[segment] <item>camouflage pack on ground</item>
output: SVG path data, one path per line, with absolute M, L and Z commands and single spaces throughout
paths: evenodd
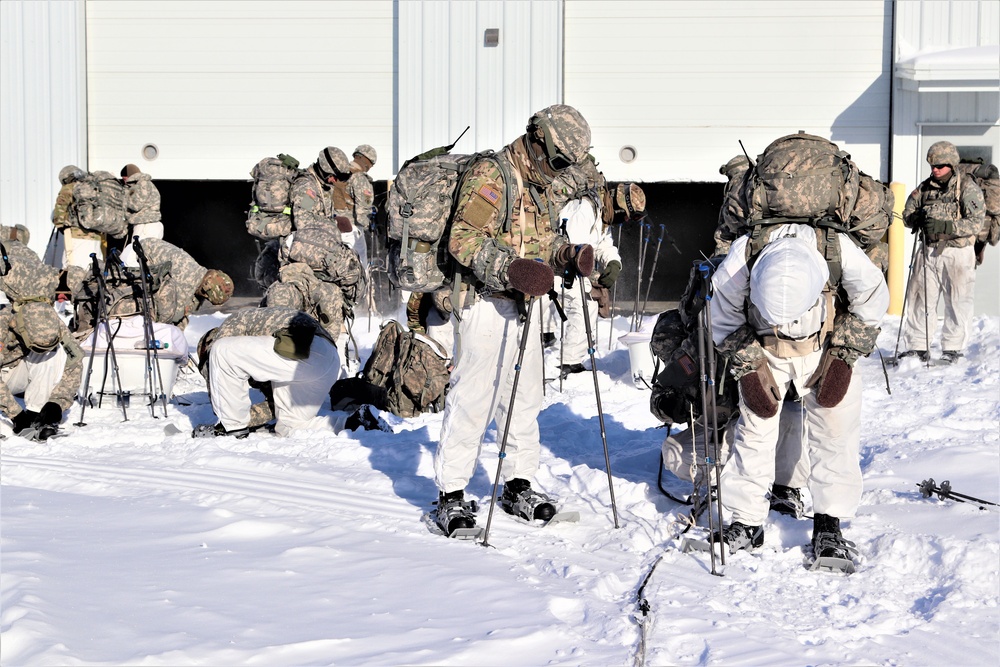
M 94 171 L 76 183 L 73 189 L 73 202 L 70 209 L 71 223 L 84 229 L 106 234 L 114 238 L 123 238 L 127 232 L 125 204 L 126 196 L 123 184 L 108 171 Z
M 247 231 L 256 238 L 267 240 L 287 236 L 292 230 L 292 212 L 290 202 L 290 193 L 291 183 L 298 174 L 298 160 L 285 154 L 280 154 L 276 157 L 263 158 L 249 173 L 253 179 L 252 200 L 250 204 L 246 225 Z
M 986 220 L 977 237 L 978 243 L 988 243 L 995 246 L 1000 242 L 1000 172 L 994 164 L 986 164 L 980 162 L 963 162 L 958 165 L 959 171 L 972 177 L 983 192 L 986 210 Z
M 860 171 L 847 154 L 834 143 L 824 138 L 800 132 L 782 137 L 772 142 L 758 158 L 756 164 L 746 173 L 744 193 L 748 223 L 777 218 L 789 218 L 814 221 L 827 220 L 843 224 L 849 221 L 858 197 Z
M 287 263 L 299 262 L 308 265 L 320 279 L 334 284 L 340 287 L 349 303 L 356 303 L 358 295 L 364 290 L 364 271 L 357 253 L 351 248 L 341 241 L 341 235 L 338 229 L 332 225 L 323 224 L 313 225 L 296 230 L 288 250 Z
M 433 292 L 448 286 L 453 278 L 452 260 L 447 247 L 449 224 L 454 211 L 455 197 L 464 176 L 479 159 L 490 159 L 497 163 L 505 175 L 509 220 L 511 201 L 510 191 L 513 178 L 505 161 L 495 159 L 492 150 L 474 154 L 449 154 L 450 146 L 434 149 L 408 160 L 399 171 L 389 192 L 387 203 L 388 229 L 388 274 L 391 281 L 397 288 L 418 292 Z
M 384 390 L 384 404 L 377 407 L 402 417 L 413 417 L 429 410 L 436 412 L 443 408 L 450 377 L 448 353 L 438 343 L 423 335 L 407 330 L 397 322 L 390 320 L 384 323 L 362 372 L 362 379 L 373 386 Z

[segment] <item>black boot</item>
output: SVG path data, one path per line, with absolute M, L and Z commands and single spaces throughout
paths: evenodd
M 820 513 L 815 513 L 814 520 L 812 543 L 815 558 L 833 558 L 851 560 L 852 553 L 857 553 L 853 543 L 844 538 L 841 531 L 839 518 Z
M 436 523 L 446 535 L 451 536 L 456 530 L 474 528 L 476 523 L 475 513 L 477 508 L 475 502 L 468 503 L 464 501 L 464 490 L 458 490 L 449 493 L 439 492 L 436 513 Z
M 553 500 L 545 494 L 538 493 L 532 489 L 529 481 L 522 479 L 511 479 L 506 482 L 500 500 L 501 507 L 508 513 L 519 516 L 526 520 L 534 520 L 549 521 L 556 513 L 556 508 Z
M 776 484 L 773 484 L 770 496 L 770 510 L 796 518 L 801 518 L 804 513 L 804 507 L 799 489 Z
M 740 550 L 753 550 L 762 546 L 764 539 L 763 526 L 749 526 L 736 521 L 715 535 L 715 541 L 720 541 L 726 544 L 729 548 L 730 553 Z

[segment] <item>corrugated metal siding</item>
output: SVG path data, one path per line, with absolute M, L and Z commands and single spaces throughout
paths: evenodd
M 29 0 L 3 0 L 0 4 L 0 112 L 0 220 L 4 225 L 26 224 L 33 235 L 29 246 L 42 254 L 51 231 L 51 211 L 59 186 L 57 175 L 62 166 L 73 163 L 86 169 L 86 80 L 84 60 L 84 0 L 54 0 L 48 3 Z
M 719 181 L 718 166 L 740 152 L 739 139 L 753 158 L 775 138 L 801 130 L 831 138 L 851 153 L 864 170 L 874 175 L 886 173 L 890 79 L 889 3 L 864 1 L 757 2 L 735 1 L 668 2 L 632 0 L 612 2 L 565 0 L 565 102 L 579 107 L 594 128 L 595 152 L 608 179 Z M 617 158 L 622 145 L 635 146 L 639 158 L 627 165 Z
M 145 0 L 138 2 L 87 0 L 90 137 L 92 167 L 116 172 L 131 161 L 159 179 L 246 179 L 252 166 L 264 155 L 286 152 L 309 164 L 325 145 L 337 145 L 349 154 L 360 143 L 372 144 L 381 156 L 371 174 L 378 180 L 389 175 L 393 128 L 393 0 L 282 1 L 227 1 Z M 161 152 L 155 162 L 144 161 L 140 151 L 146 143 L 154 143 Z
M 561 100 L 562 0 L 486 0 L 450 2 L 446 0 L 408 0 L 399 3 L 399 155 L 402 161 L 420 152 L 453 141 L 466 126 L 472 127 L 455 149 L 458 153 L 498 148 L 522 134 L 530 113 Z M 499 28 L 499 46 L 484 47 L 484 33 L 487 28 Z

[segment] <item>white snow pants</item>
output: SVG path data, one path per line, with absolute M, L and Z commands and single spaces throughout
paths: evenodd
M 18 394 L 23 392 L 26 410 L 38 412 L 49 399 L 50 395 L 62 378 L 68 356 L 61 344 L 54 349 L 44 353 L 30 352 L 15 365 L 4 368 L 0 376 L 7 385 L 12 394 Z
M 92 263 L 91 254 L 95 254 L 103 264 L 104 254 L 102 247 L 102 241 L 98 239 L 83 238 L 76 235 L 84 233 L 73 228 L 66 228 L 62 232 L 64 249 L 63 262 L 63 268 L 70 266 L 76 266 L 88 270 L 92 269 Z
M 315 419 L 334 382 L 339 378 L 340 358 L 336 347 L 326 339 L 318 336 L 313 339 L 308 359 L 291 360 L 278 355 L 273 348 L 275 340 L 272 336 L 234 336 L 219 339 L 213 345 L 209 359 L 212 403 L 214 411 L 227 431 L 243 428 L 249 424 L 251 403 L 248 382 L 251 377 L 260 382 L 270 381 L 273 392 L 276 422 L 275 430 L 278 435 L 285 436 L 295 428 L 323 428 Z
M 944 316 L 941 335 L 941 350 L 963 351 L 973 311 L 976 270 L 975 265 L 975 251 L 973 246 L 959 248 L 928 246 L 926 250 L 926 300 L 925 295 L 925 269 L 924 248 L 918 249 L 908 285 L 906 299 L 906 316 L 904 332 L 904 350 L 928 350 L 928 341 L 933 342 L 936 325 L 939 299 L 944 298 Z M 925 330 L 925 315 L 931 327 L 929 332 Z
M 491 422 L 496 422 L 498 444 L 502 441 L 515 374 L 518 379 L 501 475 L 504 480 L 517 478 L 531 481 L 538 468 L 540 445 L 537 417 L 542 405 L 542 356 L 538 342 L 538 309 L 542 303 L 537 300 L 528 322 L 519 324 L 516 303 L 510 299 L 478 298 L 464 308 L 459 329 L 459 342 L 443 417 L 442 430 L 434 461 L 436 482 L 439 489 L 447 493 L 465 488 L 474 474 L 483 439 Z M 528 341 L 519 375 L 515 370 L 524 325 L 528 327 Z
M 589 280 L 577 278 L 572 287 L 563 290 L 561 277 L 555 281 L 554 287 L 562 300 L 562 305 L 567 317 L 564 328 L 556 313 L 554 320 L 554 333 L 562 331 L 561 352 L 562 364 L 585 363 L 589 358 L 589 351 L 583 303 L 580 291 L 580 283 L 583 282 L 586 293 L 588 314 L 591 321 L 591 333 L 596 338 L 598 315 L 598 303 L 590 299 L 589 294 L 591 285 Z M 550 305 L 549 309 L 555 313 L 555 307 Z M 542 303 L 550 303 L 547 298 Z
M 806 445 L 810 471 L 808 485 L 812 496 L 814 513 L 821 513 L 840 518 L 853 517 L 860 502 L 862 483 L 859 457 L 861 396 L 862 392 L 860 373 L 854 372 L 846 395 L 840 404 L 832 408 L 823 408 L 817 404 L 813 392 L 802 387 L 814 371 L 822 355 L 821 350 L 802 357 L 778 358 L 764 351 L 780 393 L 784 394 L 793 381 L 802 399 Z M 776 451 L 781 425 L 781 412 L 768 420 L 749 411 L 740 395 L 741 414 L 737 422 L 733 452 L 722 473 L 722 497 L 725 508 L 732 513 L 732 520 L 753 526 L 763 525 L 769 510 L 767 495 L 775 479 Z

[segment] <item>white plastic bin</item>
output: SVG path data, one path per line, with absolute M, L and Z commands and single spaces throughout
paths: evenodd
M 170 324 L 154 323 L 153 332 L 158 346 L 154 355 L 150 349 L 148 359 L 143 332 L 142 318 L 137 316 L 126 318 L 113 318 L 109 321 L 114 353 L 114 360 L 108 350 L 106 330 L 102 324 L 95 333 L 80 343 L 85 355 L 79 397 L 93 397 L 92 403 L 96 406 L 99 398 L 102 407 L 118 407 L 115 398 L 120 390 L 130 401 L 136 396 L 140 402 L 147 403 L 157 398 L 161 382 L 163 392 L 169 399 L 179 369 L 188 361 L 188 345 L 182 330 Z M 149 375 L 155 357 L 157 364 L 157 386 L 151 389 Z M 93 351 L 93 366 L 88 383 L 88 371 Z M 117 361 L 118 373 L 114 372 L 114 361 Z
M 618 340 L 628 348 L 631 372 L 635 386 L 641 389 L 649 389 L 653 381 L 654 369 L 655 368 L 653 355 L 650 346 L 651 332 L 633 332 L 620 336 Z

